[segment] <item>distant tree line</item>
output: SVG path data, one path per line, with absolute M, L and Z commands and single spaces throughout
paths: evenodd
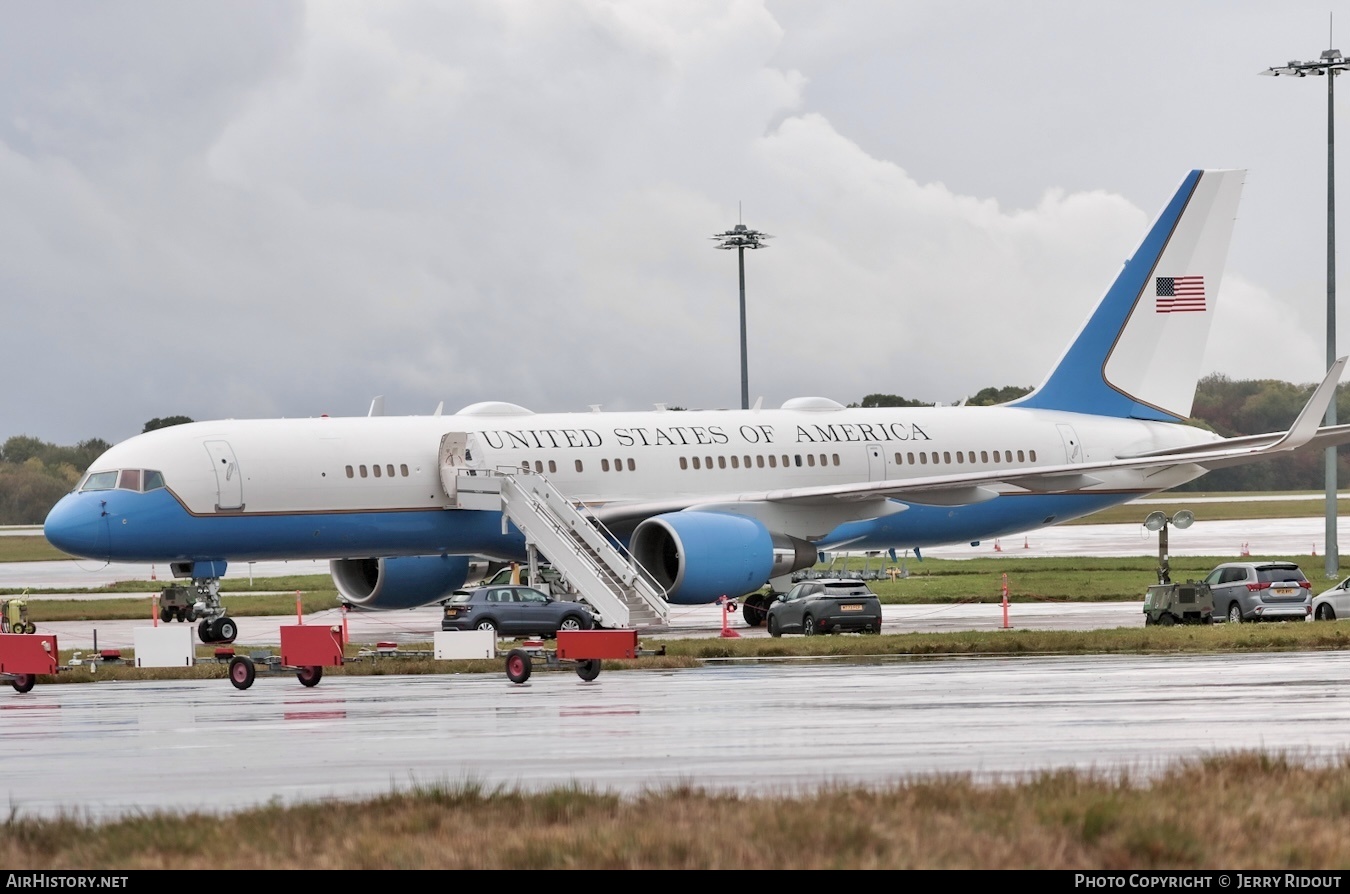
M 0 448 L 0 525 L 39 524 L 59 498 L 71 490 L 94 459 L 111 446 L 97 437 L 69 447 L 50 444 L 22 434 L 10 438 Z M 1226 437 L 1281 431 L 1287 427 L 1310 397 L 1315 385 L 1295 385 L 1279 380 L 1234 380 L 1216 373 L 1199 380 L 1190 422 Z M 1216 470 L 1182 487 L 1183 491 L 1320 490 L 1324 485 L 1324 451 L 1307 449 L 1289 457 Z M 966 406 L 984 406 L 1007 403 L 1032 391 L 1028 386 L 987 387 L 964 400 Z M 853 407 L 921 407 L 935 404 L 890 394 L 868 394 Z M 172 416 L 146 421 L 143 432 L 193 421 L 187 416 Z M 1350 423 L 1350 390 L 1340 390 L 1337 399 L 1337 419 Z M 1339 481 L 1350 485 L 1350 450 L 1339 451 Z
M 21 435 L 10 437 L 0 448 L 0 525 L 35 524 L 42 522 L 51 507 L 77 484 L 81 476 L 93 460 L 111 446 L 101 439 L 85 440 L 73 447 L 56 446 L 31 437 Z
M 0 448 L 0 525 L 40 524 L 54 504 L 64 495 L 73 489 L 92 462 L 112 445 L 99 438 L 82 441 L 72 447 L 54 445 L 26 435 L 9 437 Z M 143 432 L 193 420 L 184 415 L 153 419 L 146 423 Z
M 1316 385 L 1295 385 L 1279 380 L 1233 380 L 1218 373 L 1199 380 L 1192 411 L 1191 423 L 1228 437 L 1282 431 L 1288 427 L 1311 396 Z M 1287 457 L 1215 470 L 1177 489 L 1181 491 L 1320 490 L 1325 486 L 1324 451 L 1306 450 Z M 966 400 L 966 406 L 984 406 L 1006 403 L 1030 392 L 1031 387 L 1007 386 L 1002 388 L 985 388 Z M 890 394 L 868 394 L 861 402 L 850 406 L 873 407 L 914 407 L 935 405 Z M 1350 485 L 1350 448 L 1338 450 L 1338 482 Z M 1337 396 L 1337 420 L 1350 423 L 1350 390 L 1342 389 Z

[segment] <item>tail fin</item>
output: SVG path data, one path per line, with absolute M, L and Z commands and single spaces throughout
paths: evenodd
M 1244 178 L 1243 170 L 1201 171 L 1191 171 L 1044 382 L 1029 395 L 1013 403 L 1019 406 L 1174 422 L 1190 414 Z

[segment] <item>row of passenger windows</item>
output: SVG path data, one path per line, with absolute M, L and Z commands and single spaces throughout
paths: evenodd
M 373 477 L 378 478 L 385 476 L 392 478 L 396 476 L 395 466 L 391 463 L 383 466 L 379 464 L 374 464 L 369 468 L 364 464 L 355 467 L 351 465 L 345 466 L 346 476 L 350 478 L 358 477 L 366 478 L 373 474 Z M 409 477 L 409 467 L 405 464 L 399 464 L 398 469 L 398 476 Z
M 616 457 L 612 463 L 609 458 L 602 458 L 600 462 L 601 470 L 605 472 L 613 471 L 620 472 L 625 470 L 625 462 L 627 471 L 635 471 L 636 465 L 634 458 L 621 459 Z M 546 466 L 549 473 L 557 472 L 556 462 L 552 460 L 545 462 L 537 460 L 533 464 L 533 471 L 540 473 L 544 472 Z M 580 473 L 584 471 L 583 461 L 579 459 L 574 461 L 576 472 Z M 527 460 L 523 460 L 520 465 L 522 470 L 527 472 L 531 471 L 531 463 Z
M 839 454 L 771 455 L 696 456 L 679 458 L 680 469 L 773 468 L 803 467 L 839 466 L 841 462 Z M 976 451 L 894 453 L 896 465 L 953 464 L 976 463 Z M 1015 454 L 1017 462 L 1036 461 L 1036 450 L 998 451 L 978 452 L 980 463 L 1013 463 Z M 601 471 L 636 471 L 634 458 L 618 459 L 601 458 Z M 522 460 L 519 467 L 524 471 L 557 473 L 556 461 Z M 574 461 L 576 473 L 584 472 L 583 462 L 579 459 Z M 379 477 L 378 465 L 374 474 Z M 347 475 L 351 478 L 351 466 Z M 361 474 L 365 477 L 364 465 Z M 389 466 L 391 477 L 393 467 Z M 403 466 L 405 476 L 407 467 Z
M 722 469 L 729 468 L 777 468 L 779 464 L 779 455 L 736 456 L 716 456 L 716 467 Z M 800 467 L 804 465 L 811 467 L 819 466 L 840 465 L 840 458 L 838 454 L 819 454 L 818 464 L 816 454 L 794 455 L 781 455 L 781 465 L 785 468 L 790 467 L 795 459 L 795 466 Z M 691 458 L 679 457 L 680 469 L 714 468 L 714 457 L 704 456 L 701 464 L 700 457 L 695 456 Z
M 778 455 L 732 456 L 679 457 L 679 465 L 682 470 L 695 469 L 779 468 L 780 459 Z M 808 454 L 795 456 L 781 455 L 781 466 L 787 468 L 794 464 L 798 467 L 805 466 L 840 466 L 839 454 Z M 601 471 L 608 472 L 636 471 L 635 459 L 631 458 L 616 458 L 612 461 L 608 458 L 601 458 L 600 463 Z M 557 469 L 555 462 L 535 460 L 532 467 L 530 460 L 523 460 L 520 465 L 523 471 L 545 472 L 554 473 Z M 575 460 L 575 470 L 579 473 L 584 471 L 582 460 Z
M 923 465 L 931 463 L 936 464 L 942 463 L 953 464 L 953 455 L 957 464 L 976 463 L 976 451 L 941 452 L 933 451 L 928 453 L 922 452 L 909 452 L 902 455 L 899 451 L 894 454 L 895 464 Z M 1002 462 L 1010 463 L 1014 461 L 1014 451 L 1010 450 L 979 451 L 979 462 L 986 464 L 991 463 L 998 464 Z M 1016 450 L 1015 454 L 1017 463 L 1026 462 L 1029 457 L 1030 462 L 1036 462 L 1036 451 Z

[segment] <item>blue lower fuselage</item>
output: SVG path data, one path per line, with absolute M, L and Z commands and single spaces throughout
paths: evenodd
M 155 562 L 223 560 L 244 562 L 285 559 L 319 559 L 438 555 L 482 555 L 509 561 L 525 558 L 525 537 L 508 521 L 505 534 L 500 512 L 435 509 L 298 513 L 192 515 L 167 488 L 145 493 L 117 490 L 70 493 L 53 508 L 44 526 L 47 539 L 59 549 L 75 555 L 115 562 Z M 983 503 L 951 507 L 909 504 L 907 510 L 879 518 L 843 523 L 818 543 L 854 551 L 921 548 L 1007 536 L 1082 516 L 1137 498 L 1138 493 L 1113 492 L 1064 495 L 1024 494 L 1004 495 Z

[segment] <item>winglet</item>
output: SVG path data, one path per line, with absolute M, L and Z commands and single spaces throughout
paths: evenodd
M 1310 441 L 1316 434 L 1329 405 L 1333 399 L 1348 357 L 1342 356 L 1333 363 L 1324 379 L 1315 390 L 1310 399 L 1283 437 L 1266 449 L 1270 451 L 1287 451 L 1297 449 Z
M 382 395 L 374 398 L 368 412 L 368 416 L 372 417 L 384 415 L 384 399 Z

